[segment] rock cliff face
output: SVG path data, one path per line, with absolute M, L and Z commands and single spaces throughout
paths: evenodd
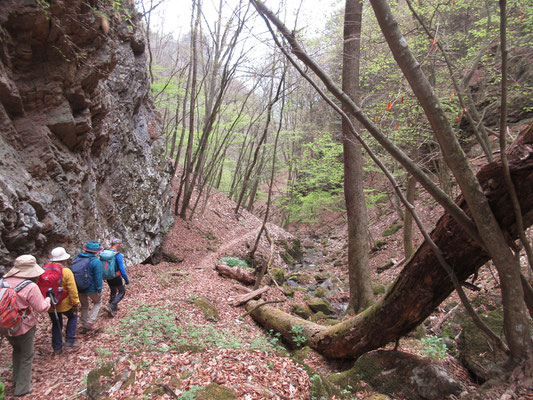
M 164 162 L 160 123 L 149 96 L 144 37 L 137 27 L 139 19 L 128 0 L 54 0 L 2 0 L 0 11 L 0 263 L 9 268 L 14 258 L 21 254 L 33 254 L 44 263 L 51 248 L 62 245 L 75 255 L 86 240 L 98 240 L 107 246 L 113 236 L 123 237 L 125 255 L 129 263 L 143 261 L 161 244 L 162 236 L 171 225 L 169 167 Z

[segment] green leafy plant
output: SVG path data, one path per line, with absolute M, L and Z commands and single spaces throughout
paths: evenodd
M 226 263 L 228 266 L 233 267 L 246 267 L 249 265 L 246 263 L 247 262 L 236 257 L 224 257 L 220 259 L 220 261 Z
M 187 391 L 181 393 L 181 394 L 180 398 L 186 400 L 196 400 L 196 393 L 204 387 L 200 386 L 194 385 L 196 386 L 191 387 L 191 389 Z
M 175 322 L 175 315 L 167 310 L 156 306 L 141 305 L 130 312 L 129 318 L 122 320 L 119 324 L 120 330 L 125 333 L 121 340 L 126 345 L 132 346 L 138 349 L 147 349 L 157 351 L 161 343 L 165 343 L 171 347 L 178 343 L 183 331 Z
M 307 342 L 307 338 L 306 337 L 302 335 L 304 328 L 300 325 L 297 324 L 292 327 L 290 332 L 293 333 L 292 339 L 297 346 L 300 347 L 306 343 Z
M 109 349 L 101 347 L 96 347 L 94 350 L 96 354 L 103 356 L 110 356 L 114 353 Z
M 441 337 L 434 336 L 429 336 L 420 340 L 425 345 L 421 347 L 420 352 L 425 356 L 434 360 L 444 360 L 446 357 L 446 346 Z

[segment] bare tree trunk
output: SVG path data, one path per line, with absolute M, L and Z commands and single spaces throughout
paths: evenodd
M 369 269 L 367 232 L 368 222 L 363 185 L 363 160 L 360 142 L 351 140 L 350 128 L 344 119 L 342 123 L 343 138 L 344 172 L 344 193 L 347 211 L 348 229 L 348 267 L 350 294 L 349 304 L 356 313 L 370 306 L 374 301 Z M 342 86 L 343 91 L 358 105 L 359 93 L 359 69 L 362 4 L 361 0 L 346 0 L 345 5 Z M 357 124 L 355 118 L 351 116 L 352 123 Z M 343 106 L 345 113 L 350 112 Z
M 201 5 L 200 1 L 193 0 L 193 17 L 197 3 L 196 17 L 192 31 L 191 38 L 191 66 L 192 70 L 191 81 L 191 86 L 189 120 L 189 131 L 187 147 L 185 155 L 185 160 L 183 173 L 180 186 L 180 193 L 183 185 L 184 200 L 179 214 L 180 218 L 185 219 L 187 206 L 190 199 L 190 193 L 189 188 L 193 165 L 192 164 L 192 152 L 194 137 L 194 125 L 196 100 L 197 68 L 197 37 L 200 20 L 201 10 Z M 178 199 L 177 197 L 175 206 L 177 212 L 178 204 Z M 189 194 L 189 198 L 185 197 Z
M 406 260 L 410 258 L 414 251 L 413 244 L 413 231 L 412 227 L 413 223 L 413 219 L 412 214 L 406 211 L 405 214 L 403 228 L 403 234 L 404 256 Z M 406 198 L 410 204 L 414 204 L 415 197 L 416 191 L 416 180 L 411 176 L 409 176 L 407 181 Z

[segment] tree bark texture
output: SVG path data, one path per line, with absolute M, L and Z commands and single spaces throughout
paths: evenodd
M 366 308 L 372 304 L 374 300 L 369 271 L 367 231 L 368 222 L 363 185 L 363 157 L 360 143 L 354 140 L 351 134 L 349 124 L 342 120 L 343 142 L 344 172 L 344 193 L 347 211 L 348 229 L 348 263 L 350 295 L 350 304 L 356 313 Z M 345 12 L 343 54 L 342 90 L 358 105 L 360 42 L 362 11 L 362 2 L 358 0 L 345 0 Z M 350 115 L 353 125 L 358 126 L 356 119 Z M 342 110 L 349 115 L 349 111 L 344 105 Z
M 268 329 L 276 329 L 290 342 L 293 335 L 290 331 L 293 325 L 301 325 L 311 347 L 327 357 L 336 358 L 356 358 L 367 352 L 378 348 L 407 334 L 426 319 L 440 303 L 454 291 L 453 285 L 444 269 L 440 267 L 435 255 L 428 244 L 424 242 L 417 250 L 383 298 L 362 313 L 348 320 L 331 327 L 321 326 L 294 316 L 289 315 L 273 307 L 265 306 L 251 313 L 252 317 Z M 488 255 L 458 225 L 449 214 L 445 212 L 430 235 L 444 255 L 460 281 L 464 281 L 490 259 Z M 533 225 L 533 124 L 521 133 L 508 153 L 512 176 L 522 208 L 525 227 Z M 484 166 L 477 176 L 489 200 L 490 206 L 500 225 L 509 239 L 518 238 L 513 210 L 502 172 L 501 162 L 497 161 Z M 464 199 L 460 196 L 456 203 L 468 212 Z M 252 301 L 247 304 L 247 308 L 252 309 L 257 303 Z

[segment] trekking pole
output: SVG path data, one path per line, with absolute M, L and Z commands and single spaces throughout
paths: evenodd
M 51 302 L 54 308 L 54 313 L 59 324 L 59 318 L 57 312 L 57 299 L 55 296 L 55 294 L 52 288 L 49 288 L 47 292 L 47 296 L 49 296 L 51 300 Z

